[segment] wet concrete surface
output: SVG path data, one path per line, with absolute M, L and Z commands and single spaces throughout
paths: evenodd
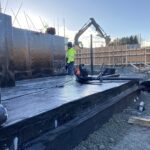
M 76 82 L 74 77 L 66 76 L 60 76 L 58 77 L 51 77 L 39 79 L 21 81 L 16 83 L 16 87 L 2 89 L 2 101 L 3 105 L 7 108 L 8 112 L 8 119 L 5 125 L 6 126 L 7 126 L 20 121 L 34 116 L 49 110 L 51 110 L 60 106 L 67 103 L 78 100 L 81 98 L 100 92 L 107 90 L 111 88 L 120 86 L 127 82 L 128 81 L 116 81 L 118 82 L 112 81 L 105 81 L 104 83 L 100 84 L 101 83 L 86 84 L 82 85 Z

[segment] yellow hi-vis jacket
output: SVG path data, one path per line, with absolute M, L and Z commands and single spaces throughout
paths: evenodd
M 73 48 L 69 48 L 67 51 L 67 63 L 70 63 L 75 61 L 76 50 Z

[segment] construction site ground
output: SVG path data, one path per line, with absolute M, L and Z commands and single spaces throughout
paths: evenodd
M 78 146 L 73 149 L 76 150 L 150 150 L 150 128 L 133 124 L 129 124 L 128 121 L 131 116 L 136 116 L 144 118 L 150 118 L 150 93 L 148 92 L 142 91 L 140 95 L 135 99 L 133 99 L 134 103 L 126 108 L 122 113 L 116 114 L 105 124 L 98 130 L 93 133 L 85 140 L 81 142 Z M 143 100 L 145 104 L 145 111 L 141 113 L 142 112 L 139 112 L 137 108 L 139 104 Z

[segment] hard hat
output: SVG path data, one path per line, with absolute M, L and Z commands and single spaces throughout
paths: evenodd
M 68 42 L 67 46 L 70 48 L 72 48 L 73 47 L 72 42 Z

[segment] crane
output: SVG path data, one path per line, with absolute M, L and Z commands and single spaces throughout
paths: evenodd
M 97 32 L 98 32 L 98 36 L 104 38 L 106 43 L 106 45 L 108 45 L 111 39 L 110 40 L 110 36 L 107 35 L 104 31 L 97 23 L 94 18 L 90 18 L 89 22 L 86 23 L 78 32 L 75 36 L 74 41 L 75 46 L 79 46 L 80 42 L 78 40 L 81 35 L 92 25 L 95 27 Z

